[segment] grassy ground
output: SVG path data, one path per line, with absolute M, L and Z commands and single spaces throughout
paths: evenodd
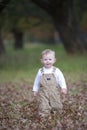
M 36 73 L 38 69 L 38 68 L 42 66 L 40 62 L 40 54 L 43 49 L 49 48 L 55 50 L 57 59 L 55 66 L 59 67 L 63 72 L 67 83 L 68 89 L 68 94 L 65 99 L 62 100 L 63 102 L 64 107 L 63 112 L 59 120 L 61 120 L 60 121 L 62 125 L 62 130 L 86 130 L 87 128 L 87 75 L 87 54 L 83 54 L 67 55 L 62 46 L 60 45 L 51 46 L 47 45 L 39 44 L 41 45 L 35 44 L 26 44 L 24 50 L 16 50 L 18 51 L 13 50 L 11 45 L 7 45 L 6 48 L 6 52 L 5 54 L 0 56 L 0 130 L 52 130 L 57 130 L 56 125 L 58 118 L 53 114 L 49 120 L 44 121 L 39 118 L 37 112 L 37 106 L 36 102 L 32 102 L 32 87 Z
M 7 49 L 5 54 L 1 56 L 0 57 L 0 82 L 9 81 L 21 80 L 22 79 L 27 80 L 33 82 L 35 75 L 38 69 L 38 68 L 42 66 L 40 62 L 40 55 L 42 50 L 46 48 L 50 48 L 54 50 L 56 53 L 57 62 L 56 62 L 55 66 L 59 67 L 63 72 L 67 80 L 68 78 L 71 81 L 78 79 L 87 73 L 87 54 L 81 55 L 83 54 L 72 55 L 74 56 L 69 55 L 68 56 L 61 45 L 52 46 L 46 45 L 40 44 L 42 45 L 34 44 L 29 44 L 25 46 L 24 50 L 18 50 L 16 51 L 12 49 L 12 47 L 7 46 Z

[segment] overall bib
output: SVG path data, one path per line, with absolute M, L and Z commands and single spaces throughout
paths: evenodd
M 42 76 L 40 82 L 40 84 L 39 97 L 40 95 L 39 100 L 39 115 L 43 116 L 44 117 L 50 115 L 50 113 L 52 110 L 56 110 L 58 114 L 61 113 L 63 105 L 62 107 L 62 103 L 60 98 L 59 87 L 57 83 L 56 79 L 54 75 L 54 72 L 55 68 L 52 73 L 53 74 L 44 74 L 43 70 L 42 72 Z

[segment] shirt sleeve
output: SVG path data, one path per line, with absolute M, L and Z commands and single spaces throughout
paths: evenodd
M 56 77 L 58 84 L 61 88 L 63 88 L 67 89 L 67 88 L 64 76 L 62 72 L 58 69 L 56 71 Z
M 33 87 L 33 91 L 39 92 L 38 91 L 40 86 L 40 82 L 41 74 L 40 69 L 36 75 Z

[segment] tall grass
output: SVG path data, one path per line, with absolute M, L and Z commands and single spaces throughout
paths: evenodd
M 1 82 L 18 81 L 27 81 L 32 84 L 36 74 L 39 67 L 43 67 L 42 66 L 40 62 L 40 57 L 41 51 L 47 48 L 49 48 L 55 51 L 56 53 L 57 63 L 56 61 L 55 66 L 59 67 L 63 72 L 67 81 L 69 81 L 67 80 L 73 81 L 77 80 L 81 78 L 87 74 L 87 54 L 82 54 L 68 55 L 64 49 L 62 45 L 55 45 L 37 44 L 25 44 L 25 46 L 23 50 L 14 50 L 13 47 L 8 44 L 7 44 L 6 48 L 6 52 L 5 54 L 0 56 L 0 82 L 3 83 Z

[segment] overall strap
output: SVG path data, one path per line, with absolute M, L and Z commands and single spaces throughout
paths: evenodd
M 41 70 L 40 70 L 43 75 L 44 73 L 44 69 L 42 67 Z
M 55 73 L 56 69 L 56 67 L 53 67 L 53 71 L 51 72 Z
M 56 70 L 56 67 L 53 67 L 52 73 L 54 74 Z M 40 70 L 43 75 L 44 73 L 44 69 L 42 67 L 41 70 Z

